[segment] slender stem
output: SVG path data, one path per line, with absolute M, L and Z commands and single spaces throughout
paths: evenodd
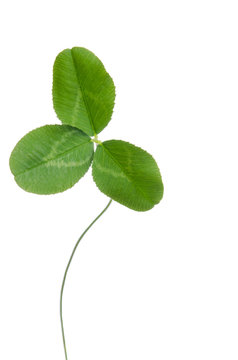
M 62 331 L 63 343 L 64 347 L 65 355 L 66 360 L 68 360 L 66 347 L 66 343 L 65 338 L 63 321 L 62 308 L 62 303 L 64 287 L 67 274 L 72 260 L 79 243 L 83 237 L 92 226 L 104 213 L 108 208 L 110 205 L 112 201 L 112 198 L 104 209 L 92 222 L 82 234 L 78 240 L 73 250 L 69 260 L 65 271 L 61 288 L 60 299 L 60 311 L 61 327 Z

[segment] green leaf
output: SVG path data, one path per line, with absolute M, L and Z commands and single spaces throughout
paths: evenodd
M 93 156 L 93 144 L 88 136 L 78 129 L 64 125 L 48 125 L 36 129 L 30 132 L 19 141 L 13 150 L 10 159 L 10 168 L 18 185 L 26 191 L 41 194 L 51 194 L 61 192 L 73 186 L 87 171 L 91 163 Z
M 122 204 L 134 210 L 141 211 L 145 211 L 150 209 L 162 199 L 163 193 L 163 185 L 159 169 L 153 157 L 145 151 L 127 142 L 115 140 L 109 140 L 98 145 L 94 156 L 93 165 L 93 177 L 96 184 L 103 193 Z
M 56 58 L 53 70 L 53 100 L 54 108 L 58 117 L 63 123 L 79 128 L 87 134 L 92 136 L 101 132 L 110 121 L 114 105 L 115 95 L 115 89 L 113 81 L 110 76 L 106 71 L 102 63 L 93 53 L 86 49 L 81 47 L 73 47 L 75 48 L 63 50 Z

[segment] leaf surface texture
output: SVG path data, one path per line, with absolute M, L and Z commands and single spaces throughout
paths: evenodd
M 63 50 L 56 58 L 53 70 L 53 100 L 54 108 L 58 117 L 63 123 L 79 128 L 87 134 L 92 136 L 101 132 L 109 122 L 111 118 L 114 105 L 115 95 L 115 89 L 113 81 L 110 76 L 106 71 L 102 63 L 93 53 L 86 49 L 81 47 L 73 47 L 75 48 Z
M 132 209 L 139 211 L 145 211 L 150 209 L 162 199 L 163 193 L 163 185 L 159 169 L 155 161 L 151 155 L 142 149 L 124 141 L 116 140 L 112 140 L 104 142 L 98 146 L 94 156 L 93 167 L 93 177 L 96 184 L 101 191 L 108 196 L 122 204 Z
M 39 194 L 51 194 L 61 192 L 73 186 L 87 171 L 91 163 L 93 156 L 93 144 L 88 136 L 78 129 L 65 125 L 46 125 L 30 132 L 19 141 L 13 150 L 10 159 L 10 168 L 18 185 L 27 191 Z

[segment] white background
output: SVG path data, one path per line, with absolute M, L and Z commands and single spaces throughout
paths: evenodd
M 117 92 L 116 104 L 112 120 L 100 136 L 101 141 L 112 138 L 128 140 L 152 153 L 160 167 L 165 187 L 164 200 L 150 212 L 138 213 L 114 202 L 107 212 L 82 241 L 73 261 L 65 287 L 64 308 L 65 328 L 69 360 L 115 359 L 188 360 L 233 360 L 238 359 L 238 233 L 237 229 L 238 173 L 237 167 L 238 63 L 238 14 L 237 1 L 188 0 L 140 1 L 85 1 L 15 1 L 3 1 L 0 10 L 1 53 L 0 62 L 1 175 L 0 310 L 0 358 L 6 360 L 20 359 L 29 360 L 55 359 L 64 360 L 59 318 L 59 295 L 63 272 L 74 244 L 81 233 L 106 204 L 108 199 L 98 191 L 91 178 L 91 171 L 74 187 L 62 194 L 51 196 L 39 196 L 25 192 L 16 185 L 8 167 L 8 158 L 17 141 L 31 129 L 50 123 L 59 123 L 53 110 L 51 98 L 52 68 L 55 57 L 61 50 L 75 46 L 83 46 L 94 52 L 102 61 L 114 80 Z

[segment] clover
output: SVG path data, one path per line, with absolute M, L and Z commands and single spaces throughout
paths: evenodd
M 54 194 L 65 191 L 74 185 L 82 178 L 92 165 L 92 173 L 93 179 L 98 189 L 110 199 L 107 205 L 104 209 L 89 226 L 77 241 L 67 265 L 64 275 L 60 297 L 60 309 L 61 325 L 65 355 L 67 360 L 67 353 L 63 322 L 62 305 L 64 286 L 69 267 L 79 243 L 82 238 L 89 229 L 107 209 L 113 200 L 133 210 L 140 211 L 148 211 L 161 201 L 163 194 L 163 185 L 160 171 L 154 158 L 146 151 L 130 143 L 120 140 L 110 140 L 102 142 L 98 139 L 98 135 L 108 124 L 112 116 L 115 99 L 115 87 L 112 79 L 105 69 L 101 61 L 90 51 L 81 47 L 76 47 L 61 51 L 56 58 L 53 69 L 53 104 L 56 114 L 63 125 L 46 125 L 29 132 L 17 143 L 10 156 L 10 168 L 18 185 L 26 191 L 38 194 Z

